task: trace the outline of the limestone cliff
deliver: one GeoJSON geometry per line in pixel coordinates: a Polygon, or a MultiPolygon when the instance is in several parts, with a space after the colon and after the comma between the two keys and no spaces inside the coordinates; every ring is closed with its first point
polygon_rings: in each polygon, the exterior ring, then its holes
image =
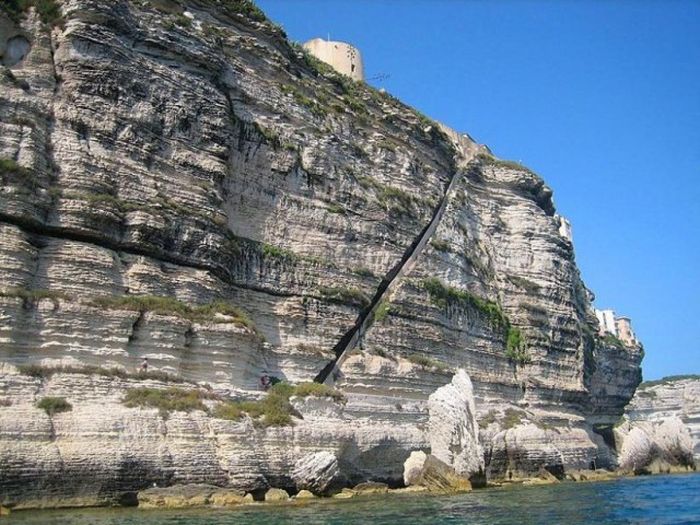
{"type": "Polygon", "coordinates": [[[550,189],[528,168],[494,158],[487,148],[432,121],[392,97],[333,72],[287,41],[284,33],[245,0],[59,0],[56,13],[0,11],[0,173],[3,180],[0,207],[0,503],[26,506],[107,503],[153,484],[204,483],[253,490],[296,486],[292,474],[303,459],[324,451],[332,453],[347,484],[372,479],[402,484],[403,463],[412,450],[430,450],[428,397],[463,368],[471,378],[487,473],[492,477],[613,462],[605,442],[640,380],[641,350],[599,341],[596,322],[567,237],[561,236],[550,189]],[[316,397],[291,397],[295,425],[262,427],[248,416],[232,421],[212,416],[214,399],[260,399],[259,378],[263,371],[290,383],[323,379],[344,393],[346,403],[316,397]],[[124,405],[125,391],[139,387],[166,388],[173,380],[211,394],[196,411],[166,413],[124,405]],[[73,410],[58,413],[36,407],[44,397],[64,397],[73,410]],[[131,375],[145,356],[162,377],[131,375]],[[28,364],[65,367],[32,374],[28,364]]]}
{"type": "Polygon", "coordinates": [[[642,383],[626,409],[624,419],[616,427],[616,439],[621,450],[620,465],[631,470],[656,471],[676,467],[685,467],[694,468],[700,460],[700,376],[672,376],[661,380],[642,383]]]}

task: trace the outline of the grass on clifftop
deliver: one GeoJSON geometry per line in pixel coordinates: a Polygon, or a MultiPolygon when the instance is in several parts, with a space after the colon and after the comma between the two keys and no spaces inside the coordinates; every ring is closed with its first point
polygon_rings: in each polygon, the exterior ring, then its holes
{"type": "Polygon", "coordinates": [[[482,152],[477,155],[476,159],[483,164],[487,165],[491,165],[508,169],[523,171],[536,175],[532,170],[521,164],[517,162],[508,160],[497,159],[493,155],[486,153],[482,152]]]}
{"type": "Polygon", "coordinates": [[[700,375],[694,374],[688,374],[684,375],[678,375],[666,376],[660,379],[656,380],[644,381],[639,385],[638,389],[645,389],[660,385],[667,385],[677,381],[686,380],[700,380],[700,375]]]}
{"type": "Polygon", "coordinates": [[[36,404],[37,408],[43,409],[50,417],[57,413],[66,412],[72,410],[72,406],[65,398],[61,397],[44,397],[36,404]]]}
{"type": "Polygon", "coordinates": [[[279,383],[271,387],[264,399],[257,401],[228,401],[220,403],[213,409],[213,416],[220,419],[237,421],[247,415],[263,426],[267,427],[274,426],[287,426],[292,424],[293,408],[289,400],[292,396],[306,397],[310,396],[319,397],[326,397],[338,402],[344,402],[346,397],[340,392],[323,384],[308,382],[294,386],[286,383],[279,383]]]}

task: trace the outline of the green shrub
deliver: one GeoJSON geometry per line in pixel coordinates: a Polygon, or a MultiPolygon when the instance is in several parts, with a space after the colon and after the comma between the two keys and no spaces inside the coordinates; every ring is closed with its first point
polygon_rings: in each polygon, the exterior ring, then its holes
{"type": "Polygon", "coordinates": [[[497,420],[497,412],[494,410],[490,410],[483,418],[479,420],[479,428],[484,429],[497,420]]]}
{"type": "Polygon", "coordinates": [[[365,294],[360,290],[356,288],[338,287],[321,287],[319,290],[325,300],[342,304],[351,304],[365,307],[369,305],[369,300],[365,294]]]}
{"type": "Polygon", "coordinates": [[[539,293],[541,287],[536,283],[524,277],[510,275],[508,278],[513,284],[528,292],[528,293],[535,294],[539,293]]]}
{"type": "Polygon", "coordinates": [[[262,22],[266,21],[267,19],[263,11],[258,8],[252,0],[223,0],[217,3],[217,5],[229,14],[241,14],[255,21],[262,22]]]}
{"type": "Polygon", "coordinates": [[[301,397],[306,397],[310,396],[317,397],[327,397],[339,402],[345,401],[345,396],[339,391],[324,384],[312,382],[306,382],[298,384],[294,389],[293,395],[301,397]]]}
{"type": "Polygon", "coordinates": [[[58,300],[72,300],[71,296],[64,292],[55,290],[41,289],[30,289],[18,287],[0,290],[0,297],[12,297],[24,299],[25,303],[35,303],[40,300],[45,299],[49,299],[53,301],[55,306],[58,304],[58,300]]]}
{"type": "Polygon", "coordinates": [[[481,298],[470,293],[447,286],[436,277],[424,279],[422,283],[423,287],[427,290],[432,302],[442,308],[446,308],[449,304],[456,304],[466,307],[470,307],[480,312],[487,318],[494,329],[506,331],[510,325],[510,323],[501,308],[497,303],[481,298]]]}
{"type": "Polygon", "coordinates": [[[144,387],[128,389],[122,403],[128,407],[158,408],[163,417],[166,419],[171,411],[178,411],[189,412],[193,410],[201,410],[207,412],[207,408],[202,401],[205,399],[212,399],[212,395],[196,389],[184,389],[172,387],[164,389],[159,389],[144,387]]]}
{"type": "Polygon", "coordinates": [[[506,343],[506,356],[511,360],[521,364],[529,363],[531,360],[527,353],[521,331],[515,327],[509,326],[507,330],[506,343]]]}
{"type": "Polygon", "coordinates": [[[310,110],[315,116],[324,117],[327,115],[327,110],[317,101],[307,96],[295,86],[287,84],[282,84],[281,89],[284,94],[291,95],[298,104],[303,106],[310,110]]]}
{"type": "Polygon", "coordinates": [[[298,256],[289,250],[265,243],[261,245],[262,254],[266,257],[273,258],[290,261],[294,261],[298,259],[298,256]]]}
{"type": "Polygon", "coordinates": [[[4,0],[0,9],[4,9],[13,19],[18,20],[32,5],[36,10],[42,22],[53,26],[62,24],[60,8],[55,0],[4,0]]]}
{"type": "Polygon", "coordinates": [[[4,158],[0,158],[0,175],[10,174],[17,175],[25,175],[29,174],[29,170],[21,166],[15,161],[11,159],[4,158]]]}
{"type": "Polygon", "coordinates": [[[155,380],[164,382],[183,383],[183,379],[168,373],[161,371],[139,371],[134,373],[130,373],[123,369],[115,367],[109,368],[90,365],[82,365],[78,366],[70,365],[63,365],[53,366],[34,364],[27,364],[25,365],[19,365],[18,369],[21,374],[40,379],[47,379],[56,374],[64,373],[69,374],[97,375],[107,377],[114,377],[124,379],[149,380],[155,380]]]}
{"type": "Polygon", "coordinates": [[[686,380],[700,380],[700,375],[692,374],[688,374],[684,375],[678,375],[666,376],[658,380],[651,380],[642,382],[637,389],[646,389],[654,386],[661,385],[667,385],[677,381],[686,380]]]}
{"type": "Polygon", "coordinates": [[[346,209],[338,204],[332,203],[330,204],[329,204],[327,209],[329,213],[340,214],[344,214],[346,213],[346,209]]]}
{"type": "Polygon", "coordinates": [[[620,349],[624,349],[625,347],[624,343],[616,336],[610,333],[605,333],[601,338],[602,342],[606,345],[615,347],[620,349]]]}
{"type": "Polygon", "coordinates": [[[374,314],[374,320],[379,323],[383,322],[391,311],[391,306],[389,301],[383,300],[377,307],[374,314]]]}
{"type": "Polygon", "coordinates": [[[526,351],[526,345],[521,332],[517,327],[513,327],[499,304],[476,296],[468,292],[449,287],[437,278],[427,278],[422,281],[422,286],[427,290],[432,302],[441,308],[445,308],[449,305],[454,304],[475,309],[487,318],[493,329],[503,332],[506,343],[506,356],[510,359],[523,364],[531,361],[526,351]]]}
{"type": "Polygon", "coordinates": [[[524,412],[516,409],[509,408],[505,410],[505,416],[502,422],[502,427],[505,429],[509,429],[514,427],[520,424],[525,414],[524,412]]]}
{"type": "Polygon", "coordinates": [[[409,361],[419,366],[424,369],[433,369],[441,372],[449,370],[449,368],[446,364],[442,362],[426,356],[419,354],[410,354],[405,358],[409,361]]]}
{"type": "Polygon", "coordinates": [[[435,250],[445,252],[450,252],[451,248],[449,242],[445,240],[439,239],[432,239],[430,242],[431,245],[435,250]]]}
{"type": "MultiPolygon", "coordinates": [[[[122,309],[143,312],[149,311],[161,314],[178,316],[193,321],[217,321],[216,314],[220,314],[232,317],[233,321],[254,331],[256,330],[253,322],[243,310],[222,300],[216,300],[207,304],[192,306],[186,304],[173,297],[167,296],[133,295],[122,295],[120,296],[105,296],[92,299],[90,303],[94,306],[106,309],[122,309]]],[[[229,322],[227,319],[220,322],[229,322]]]]}
{"type": "Polygon", "coordinates": [[[192,20],[188,17],[183,14],[176,14],[175,17],[174,22],[176,26],[183,28],[191,28],[192,26],[192,20]]]}
{"type": "Polygon", "coordinates": [[[36,404],[37,408],[43,409],[49,416],[53,416],[55,414],[72,410],[72,406],[65,398],[61,397],[44,397],[36,404]]]}
{"type": "Polygon", "coordinates": [[[351,272],[356,275],[363,277],[375,277],[375,275],[369,268],[365,267],[358,266],[351,269],[351,272]]]}
{"type": "Polygon", "coordinates": [[[479,162],[485,165],[490,165],[498,167],[520,171],[524,171],[529,173],[534,174],[534,172],[528,168],[517,162],[508,160],[497,159],[493,155],[486,153],[479,153],[476,158],[479,162]]]}
{"type": "Polygon", "coordinates": [[[294,386],[284,382],[280,382],[271,387],[263,399],[256,401],[226,401],[216,405],[212,413],[215,418],[238,421],[246,415],[254,419],[256,423],[266,427],[275,426],[287,426],[293,423],[292,417],[294,410],[289,400],[291,396],[295,395],[301,397],[313,396],[318,397],[327,397],[337,402],[345,402],[345,397],[341,392],[322,384],[308,382],[294,386]]]}

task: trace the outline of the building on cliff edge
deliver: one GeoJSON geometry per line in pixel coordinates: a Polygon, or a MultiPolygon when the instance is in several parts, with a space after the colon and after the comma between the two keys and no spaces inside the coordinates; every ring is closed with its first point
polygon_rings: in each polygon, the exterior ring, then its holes
{"type": "Polygon", "coordinates": [[[337,41],[325,40],[321,38],[315,38],[304,43],[302,47],[315,57],[329,65],[339,72],[351,78],[356,81],[365,81],[364,68],[361,54],[358,49],[348,43],[337,41]]]}
{"type": "Polygon", "coordinates": [[[600,329],[599,331],[600,335],[611,334],[618,338],[627,346],[638,346],[639,342],[632,329],[631,318],[624,316],[617,316],[613,310],[609,309],[599,310],[595,308],[595,313],[599,323],[600,329]]]}

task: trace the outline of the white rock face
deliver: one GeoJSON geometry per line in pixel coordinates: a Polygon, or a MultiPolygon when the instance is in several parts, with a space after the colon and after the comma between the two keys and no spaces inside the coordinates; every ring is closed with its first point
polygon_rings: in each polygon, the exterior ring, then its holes
{"type": "Polygon", "coordinates": [[[335,489],[340,490],[342,487],[342,478],[339,468],[338,461],[335,455],[326,451],[322,451],[304,456],[297,461],[292,472],[292,478],[296,484],[298,489],[305,489],[310,491],[316,495],[328,495],[335,489]]]}
{"type": "Polygon", "coordinates": [[[476,473],[483,472],[484,466],[483,452],[479,444],[479,431],[477,422],[472,383],[467,373],[460,369],[454,376],[449,384],[436,390],[429,398],[428,403],[429,418],[428,423],[428,434],[431,450],[431,454],[453,468],[459,475],[468,477],[476,473]]]}
{"type": "Polygon", "coordinates": [[[416,484],[421,476],[424,464],[427,458],[426,452],[420,451],[413,451],[404,463],[404,471],[403,478],[406,486],[411,486],[416,484]]]}
{"type": "MultiPolygon", "coordinates": [[[[664,427],[664,432],[676,427],[680,432],[677,439],[684,441],[686,427],[690,436],[692,452],[696,462],[700,462],[700,379],[694,378],[669,378],[656,384],[646,385],[641,385],[625,411],[625,416],[634,427],[641,423],[661,423],[669,420],[668,425],[664,427]],[[682,421],[683,427],[679,426],[675,421],[676,417],[682,421]]],[[[668,443],[668,438],[674,439],[668,435],[663,441],[668,443]]],[[[657,436],[659,428],[652,433],[657,436]]]]}
{"type": "Polygon", "coordinates": [[[673,416],[662,420],[628,423],[616,429],[616,439],[621,444],[619,452],[619,465],[623,470],[632,471],[642,471],[646,470],[657,471],[667,467],[693,467],[695,463],[693,455],[693,441],[689,429],[680,418],[673,416]]]}

